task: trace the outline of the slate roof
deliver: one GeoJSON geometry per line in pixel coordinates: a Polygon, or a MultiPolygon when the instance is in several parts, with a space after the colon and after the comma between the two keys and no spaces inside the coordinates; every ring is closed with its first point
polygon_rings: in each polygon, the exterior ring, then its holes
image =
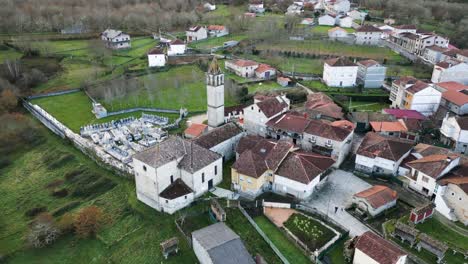
{"type": "Polygon", "coordinates": [[[160,167],[170,162],[181,159],[178,165],[181,169],[191,173],[195,172],[207,166],[222,157],[220,155],[182,138],[174,136],[142,152],[135,154],[133,158],[155,168],[160,167]]]}
{"type": "Polygon", "coordinates": [[[275,98],[269,98],[257,103],[257,105],[267,118],[271,117],[283,111],[283,109],[288,108],[288,104],[282,99],[278,97],[273,97],[275,98]]]}
{"type": "Polygon", "coordinates": [[[195,143],[207,149],[209,149],[225,141],[242,133],[244,131],[234,123],[230,122],[220,127],[212,129],[205,134],[193,140],[195,143]]]}
{"type": "Polygon", "coordinates": [[[368,231],[358,237],[355,247],[380,264],[396,264],[400,257],[407,255],[408,254],[401,250],[400,249],[371,231],[368,231]]]}
{"type": "Polygon", "coordinates": [[[331,167],[335,162],[332,158],[309,152],[302,151],[290,152],[280,165],[275,173],[280,176],[305,184],[309,183],[318,176],[325,171],[331,167]]]}
{"type": "Polygon", "coordinates": [[[352,62],[352,61],[345,57],[338,57],[340,58],[336,58],[325,60],[325,63],[329,65],[329,66],[336,67],[347,67],[356,66],[356,64],[352,62]]]}
{"type": "Polygon", "coordinates": [[[453,154],[447,155],[439,155],[431,155],[406,163],[406,165],[412,168],[422,172],[427,175],[435,179],[437,179],[446,168],[450,165],[453,160],[458,158],[458,156],[453,154]]]}
{"type": "Polygon", "coordinates": [[[172,200],[179,197],[189,194],[189,193],[193,192],[191,188],[184,183],[181,179],[177,179],[160,193],[159,196],[166,199],[172,200]]]}
{"type": "Polygon", "coordinates": [[[389,138],[381,136],[375,133],[370,132],[366,134],[357,151],[357,154],[372,158],[380,157],[388,160],[397,161],[405,154],[412,149],[412,143],[406,142],[393,138],[389,138]]]}
{"type": "Polygon", "coordinates": [[[380,207],[392,202],[396,200],[398,196],[396,191],[393,190],[385,186],[380,185],[376,185],[374,186],[369,188],[365,190],[355,194],[356,197],[365,199],[374,209],[380,208],[380,207]]]}
{"type": "Polygon", "coordinates": [[[193,232],[192,233],[192,239],[198,241],[203,248],[207,251],[214,264],[235,264],[240,263],[253,264],[255,263],[252,257],[246,249],[239,236],[228,227],[224,223],[220,222],[198,230],[193,232]]]}

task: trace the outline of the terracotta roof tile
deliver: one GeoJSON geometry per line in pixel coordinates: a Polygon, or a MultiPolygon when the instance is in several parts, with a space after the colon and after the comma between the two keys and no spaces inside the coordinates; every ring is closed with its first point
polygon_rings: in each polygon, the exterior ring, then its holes
{"type": "Polygon", "coordinates": [[[427,175],[435,179],[439,178],[444,170],[450,165],[452,161],[458,158],[458,156],[453,154],[445,155],[440,155],[434,154],[436,155],[431,155],[406,163],[407,166],[422,172],[427,175]]]}
{"type": "Polygon", "coordinates": [[[393,138],[389,138],[381,136],[375,133],[370,132],[366,134],[357,151],[357,154],[372,158],[380,157],[386,159],[394,161],[398,161],[401,157],[412,149],[412,143],[406,142],[393,138]]]}
{"type": "Polygon", "coordinates": [[[233,61],[230,62],[233,62],[236,66],[243,67],[255,66],[259,64],[259,63],[256,62],[251,60],[237,59],[233,61]]]}
{"type": "Polygon", "coordinates": [[[366,25],[368,24],[364,25],[360,27],[355,31],[357,32],[382,32],[382,30],[371,25],[366,25]]]}
{"type": "Polygon", "coordinates": [[[207,29],[210,30],[216,31],[220,31],[225,29],[225,26],[221,25],[209,25],[207,29]]]}
{"type": "Polygon", "coordinates": [[[457,82],[451,81],[447,82],[442,82],[435,84],[439,87],[447,91],[458,91],[468,89],[468,86],[457,82]]]}
{"type": "Polygon", "coordinates": [[[317,112],[323,115],[331,117],[337,119],[342,119],[343,117],[342,108],[335,104],[333,100],[329,97],[323,93],[312,93],[314,94],[309,94],[307,97],[307,101],[305,104],[305,109],[308,110],[312,110],[317,112]]]}
{"type": "Polygon", "coordinates": [[[345,57],[338,57],[340,58],[335,58],[326,60],[325,63],[329,65],[329,66],[336,67],[345,67],[356,66],[356,64],[352,62],[352,61],[345,57]]]}
{"type": "Polygon", "coordinates": [[[186,134],[190,135],[194,137],[197,137],[203,134],[207,128],[208,126],[204,124],[198,124],[194,123],[184,131],[184,134],[186,134]]]}
{"type": "Polygon", "coordinates": [[[414,94],[427,88],[430,87],[429,84],[426,83],[422,81],[418,80],[418,81],[406,90],[407,91],[412,93],[413,94],[414,94]]]}
{"type": "Polygon", "coordinates": [[[356,248],[358,249],[374,260],[380,264],[396,264],[399,259],[403,256],[408,255],[406,253],[395,246],[391,243],[382,238],[371,231],[367,231],[358,238],[356,244],[356,248]]]}
{"type": "Polygon", "coordinates": [[[331,167],[335,162],[332,158],[308,152],[298,151],[287,154],[288,155],[281,164],[275,174],[282,176],[295,181],[300,182],[304,184],[308,184],[318,176],[325,171],[331,167]]]}
{"type": "Polygon", "coordinates": [[[258,68],[254,72],[261,73],[268,71],[273,71],[276,69],[270,66],[271,65],[263,64],[259,64],[258,68]]]}
{"type": "MultiPolygon", "coordinates": [[[[442,94],[442,98],[444,98],[446,100],[459,106],[464,106],[462,105],[468,104],[468,95],[462,92],[456,91],[447,91],[443,93],[442,94]]],[[[467,92],[468,90],[468,89],[466,90],[467,92]]]]}
{"type": "Polygon", "coordinates": [[[456,117],[458,118],[456,119],[458,124],[462,130],[468,130],[468,116],[464,116],[460,117],[456,117]]]}
{"type": "Polygon", "coordinates": [[[396,191],[393,190],[385,186],[379,185],[375,185],[375,186],[355,194],[354,196],[361,198],[363,198],[375,209],[380,208],[380,207],[385,205],[396,200],[398,196],[396,191]]]}
{"type": "Polygon", "coordinates": [[[378,132],[407,132],[407,129],[401,122],[397,121],[389,122],[383,121],[385,122],[370,122],[370,124],[372,128],[373,131],[378,132]]]}
{"type": "Polygon", "coordinates": [[[384,113],[385,112],[393,116],[397,119],[405,118],[410,119],[414,119],[423,120],[427,119],[426,117],[417,111],[416,110],[396,109],[384,109],[384,113]]]}
{"type": "Polygon", "coordinates": [[[302,116],[295,115],[288,113],[287,113],[274,118],[265,124],[267,125],[267,126],[275,129],[279,129],[284,131],[288,131],[301,134],[304,132],[310,121],[306,118],[302,116]]]}
{"type": "Polygon", "coordinates": [[[269,98],[257,103],[257,105],[267,118],[269,118],[283,111],[288,108],[289,108],[288,104],[281,98],[279,97],[275,97],[273,98],[269,98]]]}
{"type": "Polygon", "coordinates": [[[346,139],[350,134],[352,130],[344,128],[338,126],[334,126],[318,120],[310,120],[310,122],[306,129],[305,128],[305,133],[337,141],[342,141],[346,139]]]}
{"type": "Polygon", "coordinates": [[[222,126],[211,130],[207,133],[193,140],[195,143],[207,149],[209,149],[229,139],[238,135],[244,131],[234,123],[230,122],[222,126]]]}

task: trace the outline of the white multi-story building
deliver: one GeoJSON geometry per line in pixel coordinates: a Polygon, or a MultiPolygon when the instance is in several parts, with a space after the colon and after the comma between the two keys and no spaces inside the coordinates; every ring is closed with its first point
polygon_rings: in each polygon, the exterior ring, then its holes
{"type": "Polygon", "coordinates": [[[112,49],[123,49],[130,48],[131,46],[131,40],[129,35],[118,30],[110,29],[106,29],[105,31],[101,33],[101,39],[105,44],[106,47],[112,49]]]}
{"type": "Polygon", "coordinates": [[[351,28],[353,24],[353,19],[351,17],[347,16],[342,16],[338,18],[338,25],[343,28],[351,28]]]}
{"type": "Polygon", "coordinates": [[[148,59],[148,66],[151,67],[163,67],[166,65],[167,59],[165,54],[163,50],[159,48],[154,48],[150,50],[147,55],[148,59]]]}
{"type": "Polygon", "coordinates": [[[348,36],[348,32],[344,29],[339,27],[335,27],[328,30],[328,34],[329,38],[333,40],[345,38],[348,36]]]}
{"type": "Polygon", "coordinates": [[[172,137],[155,146],[142,152],[138,153],[133,156],[133,164],[135,176],[137,198],[144,203],[153,208],[159,211],[171,214],[193,202],[194,198],[202,195],[210,189],[222,181],[222,159],[221,155],[200,146],[194,143],[178,137],[172,137]]]}
{"type": "Polygon", "coordinates": [[[468,85],[468,63],[462,62],[455,60],[451,60],[445,61],[440,62],[434,66],[431,81],[434,83],[447,82],[451,81],[458,82],[463,84],[468,85]]]}
{"type": "Polygon", "coordinates": [[[442,93],[434,88],[433,84],[429,84],[421,81],[413,77],[403,77],[392,83],[392,90],[390,96],[390,101],[392,101],[392,107],[402,109],[415,110],[427,116],[434,114],[437,110],[441,101],[442,93]]]}
{"type": "Polygon", "coordinates": [[[358,67],[355,63],[351,62],[348,58],[340,57],[339,58],[331,59],[326,60],[324,64],[323,77],[324,82],[330,87],[352,87],[356,85],[356,82],[358,67]]]}
{"type": "Polygon", "coordinates": [[[318,23],[319,25],[334,26],[336,22],[336,16],[330,14],[326,14],[318,18],[318,23]]]}
{"type": "Polygon", "coordinates": [[[356,44],[361,45],[379,45],[381,40],[382,30],[371,25],[363,25],[357,29],[355,34],[356,36],[356,41],[355,39],[356,44]]]}
{"type": "Polygon", "coordinates": [[[197,41],[205,39],[209,38],[208,37],[208,32],[206,28],[202,26],[192,26],[194,27],[190,27],[186,32],[187,43],[188,42],[197,41]]]}
{"type": "Polygon", "coordinates": [[[366,60],[357,62],[358,67],[357,80],[358,84],[362,84],[366,88],[381,88],[385,80],[386,74],[386,67],[382,65],[376,61],[372,60],[366,60]]]}
{"type": "Polygon", "coordinates": [[[433,64],[436,64],[442,61],[443,55],[443,53],[447,51],[447,49],[445,48],[434,45],[433,46],[429,46],[424,49],[423,58],[427,61],[433,64]]]}
{"type": "Polygon", "coordinates": [[[374,133],[370,132],[366,134],[356,153],[355,169],[367,173],[371,173],[395,175],[395,176],[399,174],[398,170],[402,162],[410,153],[413,147],[411,143],[388,137],[384,137],[374,133]]]}
{"type": "Polygon", "coordinates": [[[258,135],[265,136],[267,132],[266,129],[266,123],[272,119],[279,116],[289,110],[290,104],[290,100],[284,95],[280,95],[282,96],[273,97],[265,99],[261,101],[257,101],[253,104],[245,108],[244,109],[244,128],[248,134],[254,134],[258,135]]]}
{"type": "Polygon", "coordinates": [[[441,141],[445,144],[451,146],[454,151],[460,153],[464,154],[468,154],[468,116],[460,117],[447,115],[443,120],[442,125],[440,129],[441,135],[441,141]]]}
{"type": "Polygon", "coordinates": [[[436,210],[451,221],[458,221],[466,226],[468,225],[468,204],[467,202],[468,198],[468,164],[463,164],[453,170],[436,183],[438,184],[435,201],[436,210]]]}

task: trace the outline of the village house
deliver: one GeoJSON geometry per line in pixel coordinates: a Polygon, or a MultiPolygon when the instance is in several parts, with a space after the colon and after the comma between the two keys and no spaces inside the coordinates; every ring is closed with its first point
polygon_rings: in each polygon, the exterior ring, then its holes
{"type": "Polygon", "coordinates": [[[265,11],[265,9],[264,4],[262,0],[250,0],[248,8],[249,12],[254,13],[264,13],[265,11]]]}
{"type": "Polygon", "coordinates": [[[468,175],[468,164],[463,164],[453,170],[437,182],[438,186],[435,200],[436,210],[451,221],[458,221],[466,226],[468,225],[468,175]]]}
{"type": "Polygon", "coordinates": [[[243,195],[249,197],[255,197],[264,192],[269,191],[302,199],[309,197],[318,186],[325,178],[328,171],[335,161],[329,157],[323,156],[313,153],[299,150],[295,148],[294,144],[286,140],[277,141],[265,139],[253,140],[248,138],[253,136],[248,136],[242,139],[237,148],[238,158],[232,167],[232,180],[233,188],[243,195]]]}
{"type": "Polygon", "coordinates": [[[255,77],[259,79],[268,80],[272,79],[276,77],[276,69],[266,64],[259,64],[257,68],[255,70],[255,77]]]}
{"type": "Polygon", "coordinates": [[[198,260],[201,264],[236,264],[240,263],[251,264],[255,264],[255,261],[246,248],[239,236],[228,227],[222,221],[192,232],[192,246],[195,254],[198,260]]]}
{"type": "Polygon", "coordinates": [[[436,64],[442,61],[443,55],[444,52],[447,51],[447,48],[445,48],[435,45],[427,47],[424,50],[423,57],[424,59],[432,64],[436,64]]]}
{"type": "Polygon", "coordinates": [[[348,36],[348,32],[344,29],[339,27],[335,27],[328,30],[328,35],[331,40],[335,40],[345,38],[348,36]]]}
{"type": "Polygon", "coordinates": [[[136,191],[138,200],[159,211],[171,214],[193,202],[194,198],[202,195],[210,189],[222,181],[222,159],[221,155],[200,146],[194,143],[179,137],[172,137],[142,152],[138,153],[133,156],[133,163],[136,185],[136,191]]]}
{"type": "Polygon", "coordinates": [[[289,113],[289,112],[272,119],[267,124],[267,136],[278,140],[283,139],[289,139],[296,145],[302,149],[333,158],[336,162],[334,166],[337,167],[344,161],[350,150],[352,143],[354,125],[348,121],[338,121],[329,123],[318,120],[311,120],[297,113],[289,113]]]}
{"type": "Polygon", "coordinates": [[[367,214],[372,217],[376,217],[378,215],[392,207],[396,206],[397,199],[398,197],[397,192],[393,190],[388,187],[380,185],[376,185],[353,195],[352,202],[356,207],[358,211],[367,214]]]}
{"type": "Polygon", "coordinates": [[[437,186],[437,181],[454,168],[459,165],[460,157],[456,155],[452,154],[436,154],[432,155],[429,155],[406,163],[406,166],[410,168],[410,172],[406,176],[409,180],[409,185],[408,187],[428,197],[436,198],[435,197],[437,186]]]}
{"type": "Polygon", "coordinates": [[[208,31],[208,35],[211,37],[220,37],[225,36],[229,34],[229,31],[227,27],[222,25],[210,25],[207,27],[208,31]]]}
{"type": "Polygon", "coordinates": [[[400,25],[394,26],[394,31],[396,34],[407,33],[414,33],[414,35],[417,31],[417,29],[416,25],[406,24],[402,25],[400,25]]]}
{"type": "Polygon", "coordinates": [[[428,84],[413,77],[403,77],[392,82],[392,88],[390,96],[390,101],[392,101],[392,107],[402,109],[415,110],[426,116],[434,114],[437,110],[439,106],[441,98],[441,92],[434,88],[432,84],[428,84]]]}
{"type": "Polygon", "coordinates": [[[380,29],[381,31],[381,39],[386,40],[390,37],[390,36],[395,30],[395,28],[389,25],[377,26],[379,25],[374,25],[374,27],[376,27],[380,29]]]}
{"type": "Polygon", "coordinates": [[[350,9],[350,5],[351,7],[350,1],[346,0],[334,0],[336,1],[331,1],[328,3],[334,3],[332,4],[333,8],[333,11],[338,14],[346,14],[350,9]]]}
{"type": "Polygon", "coordinates": [[[354,9],[356,10],[354,10],[347,12],[347,15],[351,17],[354,20],[363,22],[365,19],[367,15],[367,13],[363,11],[361,11],[354,9]]]}
{"type": "Polygon", "coordinates": [[[229,60],[225,62],[225,69],[229,70],[233,72],[237,75],[241,77],[247,78],[251,78],[255,76],[255,70],[259,67],[259,63],[258,63],[254,61],[241,59],[236,59],[234,60],[229,60]]]}
{"type": "Polygon", "coordinates": [[[277,83],[283,87],[287,87],[291,85],[292,84],[292,80],[290,78],[282,76],[278,76],[280,77],[277,77],[277,83]]]}
{"type": "Polygon", "coordinates": [[[101,39],[104,43],[107,48],[114,49],[123,49],[130,48],[131,46],[131,40],[129,35],[119,30],[110,29],[106,29],[105,31],[101,33],[101,39]]]}
{"type": "Polygon", "coordinates": [[[455,82],[445,82],[441,83],[434,84],[436,89],[442,92],[442,96],[438,111],[439,115],[446,116],[448,112],[453,115],[457,115],[459,116],[468,114],[468,86],[455,82]]]}
{"type": "Polygon", "coordinates": [[[370,122],[371,127],[373,132],[377,133],[383,136],[386,136],[413,141],[419,141],[419,134],[422,129],[422,125],[420,121],[416,119],[399,119],[395,121],[376,121],[370,122]]]}
{"type": "Polygon", "coordinates": [[[384,137],[374,133],[368,132],[362,141],[356,153],[355,168],[356,170],[368,173],[387,174],[396,176],[401,163],[410,153],[413,147],[412,143],[388,137],[384,137]]]}
{"type": "Polygon", "coordinates": [[[355,245],[355,249],[354,253],[353,264],[405,264],[408,258],[408,254],[400,249],[400,248],[389,242],[371,231],[368,231],[363,234],[357,238],[355,245]]]}
{"type": "Polygon", "coordinates": [[[356,38],[355,43],[358,45],[379,45],[381,40],[382,30],[378,28],[371,25],[363,25],[357,29],[355,34],[356,38]]]}
{"type": "Polygon", "coordinates": [[[364,60],[357,62],[358,69],[357,76],[357,83],[362,84],[364,88],[381,88],[385,80],[386,74],[386,67],[374,60],[364,60]]]}
{"type": "Polygon", "coordinates": [[[206,28],[202,26],[192,26],[194,27],[190,27],[186,32],[187,43],[188,42],[197,41],[205,39],[209,38],[208,37],[208,32],[206,28]]]}
{"type": "Polygon", "coordinates": [[[219,154],[223,157],[223,162],[232,159],[235,155],[235,149],[239,141],[245,134],[243,130],[236,124],[231,122],[219,127],[215,128],[200,136],[193,140],[196,144],[219,154]]]}
{"type": "Polygon", "coordinates": [[[318,20],[318,24],[321,25],[330,26],[334,26],[336,22],[336,16],[330,14],[326,14],[324,15],[319,17],[318,20]]]}
{"type": "Polygon", "coordinates": [[[463,154],[468,154],[468,116],[460,117],[447,115],[443,120],[442,125],[440,129],[441,137],[441,142],[449,146],[456,152],[463,154]]]}
{"type": "Polygon", "coordinates": [[[468,49],[463,49],[465,50],[458,50],[456,54],[456,59],[457,59],[463,62],[468,63],[468,49]]]}
{"type": "MultiPolygon", "coordinates": [[[[409,162],[433,155],[450,155],[454,153],[448,149],[421,143],[420,143],[415,146],[410,154],[403,161],[399,169],[399,175],[402,176],[406,176],[410,175],[411,169],[407,164],[409,162]]],[[[410,184],[408,179],[408,181],[405,181],[405,185],[407,186],[410,184]]],[[[406,178],[402,178],[403,181],[406,178]]]]}
{"type": "Polygon", "coordinates": [[[326,60],[324,64],[323,77],[323,81],[330,87],[352,87],[356,85],[356,80],[357,76],[358,66],[345,57],[340,57],[338,58],[330,59],[326,60]]]}
{"type": "Polygon", "coordinates": [[[395,120],[398,119],[414,119],[422,121],[427,119],[426,117],[417,111],[416,110],[398,109],[393,109],[390,108],[382,110],[384,111],[382,112],[392,116],[395,120]]]}
{"type": "Polygon", "coordinates": [[[406,50],[411,53],[421,56],[423,56],[425,48],[432,46],[437,46],[443,48],[448,48],[449,43],[448,39],[440,36],[433,33],[424,32],[416,30],[415,31],[406,29],[402,29],[398,27],[395,27],[395,33],[390,36],[389,41],[390,41],[406,50]]]}
{"type": "Polygon", "coordinates": [[[450,60],[448,61],[444,61],[440,62],[434,66],[433,72],[432,74],[431,81],[434,83],[447,82],[452,81],[461,83],[468,86],[468,63],[462,62],[455,60],[450,60]]]}
{"type": "Polygon", "coordinates": [[[393,116],[385,113],[379,112],[359,112],[355,111],[348,114],[349,120],[354,123],[356,128],[355,129],[356,132],[367,132],[371,129],[370,122],[392,121],[394,121],[397,119],[393,116]]]}
{"type": "Polygon", "coordinates": [[[316,93],[312,93],[307,96],[307,100],[304,106],[304,109],[301,109],[302,112],[306,113],[309,118],[318,119],[324,119],[332,121],[343,119],[344,114],[341,107],[336,104],[330,97],[323,93],[318,92],[316,93]]]}
{"type": "Polygon", "coordinates": [[[351,17],[347,16],[342,16],[338,18],[338,25],[343,28],[351,28],[353,24],[353,19],[351,17]]]}
{"type": "Polygon", "coordinates": [[[169,48],[167,52],[168,56],[172,56],[177,55],[184,54],[186,50],[186,45],[183,41],[179,39],[175,39],[169,43],[169,48]]]}
{"type": "Polygon", "coordinates": [[[167,58],[166,55],[162,49],[156,47],[156,48],[151,49],[147,54],[148,60],[148,66],[151,67],[163,67],[165,66],[167,62],[167,58]]]}
{"type": "Polygon", "coordinates": [[[244,108],[244,128],[248,134],[254,134],[264,136],[266,135],[266,123],[272,119],[284,113],[289,110],[290,104],[290,100],[284,95],[268,98],[261,101],[255,99],[254,104],[244,108]]]}
{"type": "Polygon", "coordinates": [[[200,124],[195,123],[191,124],[185,129],[184,134],[185,138],[191,139],[196,138],[202,135],[208,131],[208,126],[204,124],[200,124]]]}

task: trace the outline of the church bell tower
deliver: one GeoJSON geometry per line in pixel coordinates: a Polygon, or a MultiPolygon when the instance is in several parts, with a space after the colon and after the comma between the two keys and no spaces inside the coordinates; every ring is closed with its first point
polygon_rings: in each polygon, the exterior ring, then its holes
{"type": "Polygon", "coordinates": [[[214,128],[224,124],[224,75],[221,71],[217,61],[216,57],[214,57],[210,65],[206,74],[207,92],[207,104],[208,112],[207,110],[208,121],[208,125],[210,128],[214,128]]]}

